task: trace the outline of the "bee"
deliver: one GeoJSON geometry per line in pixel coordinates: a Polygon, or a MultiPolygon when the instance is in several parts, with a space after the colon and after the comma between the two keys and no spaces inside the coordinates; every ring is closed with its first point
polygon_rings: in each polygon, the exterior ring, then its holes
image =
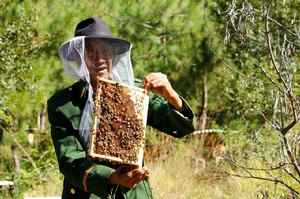
{"type": "Polygon", "coordinates": [[[138,161],[138,155],[140,147],[143,146],[144,140],[144,134],[143,130],[144,128],[142,120],[143,116],[143,106],[142,104],[144,99],[140,97],[129,89],[121,86],[120,84],[113,84],[103,81],[99,81],[97,93],[100,97],[96,97],[94,112],[95,118],[98,118],[97,128],[94,138],[95,152],[102,155],[120,158],[122,159],[123,163],[130,163],[138,161]]]}

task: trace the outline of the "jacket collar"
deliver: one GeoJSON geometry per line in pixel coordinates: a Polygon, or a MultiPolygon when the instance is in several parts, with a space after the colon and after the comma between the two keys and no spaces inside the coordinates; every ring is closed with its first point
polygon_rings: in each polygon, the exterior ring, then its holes
{"type": "Polygon", "coordinates": [[[88,95],[88,84],[82,80],[79,80],[75,86],[76,95],[80,97],[80,99],[86,99],[88,95]]]}

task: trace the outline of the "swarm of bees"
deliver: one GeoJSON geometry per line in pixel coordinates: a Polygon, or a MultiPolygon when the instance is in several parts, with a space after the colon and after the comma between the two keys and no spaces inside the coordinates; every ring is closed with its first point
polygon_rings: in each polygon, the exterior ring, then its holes
{"type": "Polygon", "coordinates": [[[94,105],[94,124],[91,133],[89,156],[95,159],[99,159],[114,162],[112,163],[127,164],[141,166],[142,164],[143,152],[145,136],[145,131],[148,103],[149,98],[146,90],[139,88],[121,84],[108,80],[99,78],[94,105]]]}

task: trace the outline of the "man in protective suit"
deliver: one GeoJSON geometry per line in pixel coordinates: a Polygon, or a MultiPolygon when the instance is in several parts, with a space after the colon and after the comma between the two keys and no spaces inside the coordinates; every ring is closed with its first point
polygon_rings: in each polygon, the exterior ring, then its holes
{"type": "Polygon", "coordinates": [[[97,17],[92,17],[82,21],[76,26],[75,33],[75,37],[63,44],[59,50],[59,54],[64,63],[65,70],[65,74],[75,78],[79,81],[67,88],[57,92],[48,101],[48,114],[51,125],[51,134],[61,173],[64,175],[63,189],[62,198],[140,198],[152,198],[151,189],[147,178],[150,172],[147,168],[135,168],[128,166],[113,164],[103,161],[94,161],[86,158],[86,153],[89,143],[89,136],[92,123],[93,113],[93,95],[95,91],[98,76],[133,86],[142,87],[150,91],[147,124],[163,132],[175,137],[182,137],[194,131],[193,121],[194,117],[192,111],[185,101],[180,97],[170,84],[166,75],[159,73],[149,73],[142,81],[138,80],[134,80],[130,57],[131,43],[125,40],[113,37],[109,28],[106,23],[97,17]]]}

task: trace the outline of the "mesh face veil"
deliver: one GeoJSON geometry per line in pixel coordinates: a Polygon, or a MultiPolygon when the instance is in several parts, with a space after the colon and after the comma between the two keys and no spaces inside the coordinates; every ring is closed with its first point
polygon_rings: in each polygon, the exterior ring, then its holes
{"type": "MultiPolygon", "coordinates": [[[[71,77],[76,79],[80,79],[84,81],[88,90],[88,96],[81,119],[79,129],[79,136],[84,146],[83,147],[87,149],[89,144],[90,129],[92,125],[93,117],[93,93],[94,93],[91,82],[91,76],[87,64],[86,48],[85,41],[88,39],[84,36],[78,36],[66,42],[60,47],[59,51],[59,55],[62,60],[64,64],[64,68],[65,74],[71,77]]],[[[93,54],[88,56],[95,57],[98,53],[104,54],[108,52],[108,51],[112,53],[112,68],[107,70],[109,74],[109,79],[113,80],[120,83],[124,83],[133,86],[134,84],[134,79],[131,60],[130,55],[131,50],[131,46],[125,46],[121,43],[117,41],[111,40],[108,38],[101,38],[103,39],[95,38],[88,38],[91,45],[98,40],[106,42],[109,45],[105,45],[110,48],[108,49],[102,48],[101,51],[96,49],[88,52],[93,54]]]]}

